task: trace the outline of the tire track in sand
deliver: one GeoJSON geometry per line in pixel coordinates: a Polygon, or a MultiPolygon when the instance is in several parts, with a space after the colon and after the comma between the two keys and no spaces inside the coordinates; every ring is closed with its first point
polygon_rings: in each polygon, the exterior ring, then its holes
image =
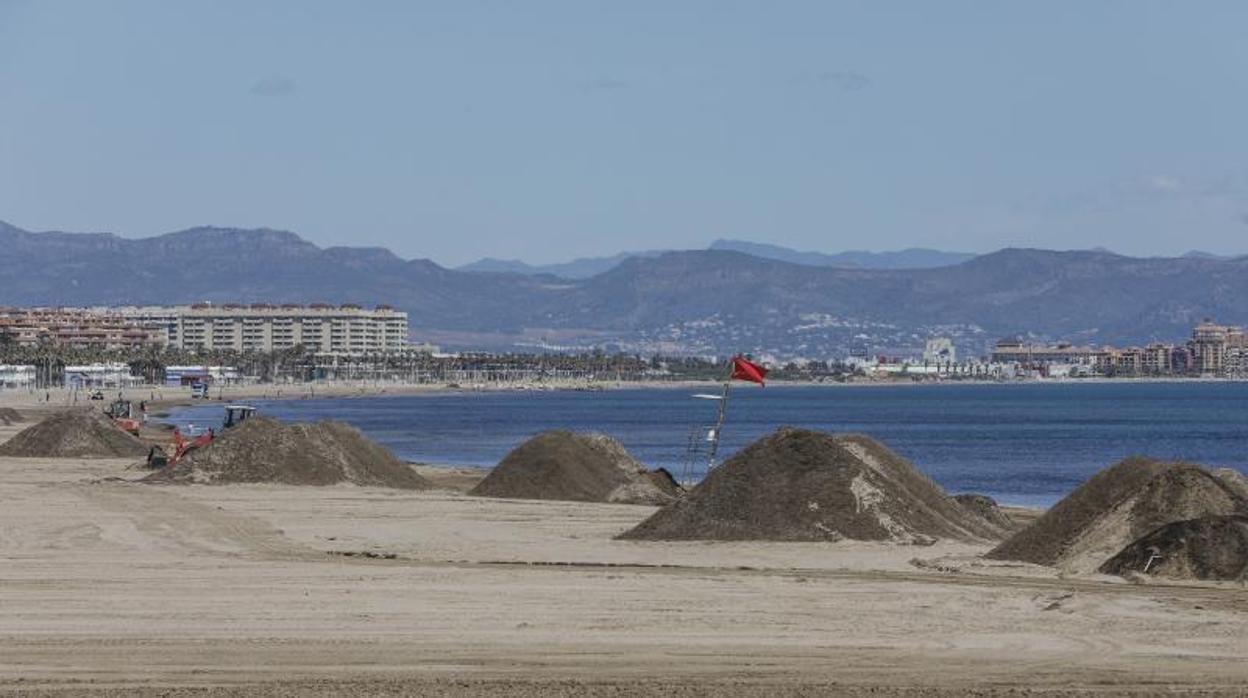
{"type": "Polygon", "coordinates": [[[201,554],[272,560],[325,561],[325,553],[292,541],[280,530],[259,518],[194,501],[168,489],[139,484],[107,482],[73,485],[74,493],[91,504],[123,517],[139,535],[150,540],[154,547],[182,549],[201,554]]]}

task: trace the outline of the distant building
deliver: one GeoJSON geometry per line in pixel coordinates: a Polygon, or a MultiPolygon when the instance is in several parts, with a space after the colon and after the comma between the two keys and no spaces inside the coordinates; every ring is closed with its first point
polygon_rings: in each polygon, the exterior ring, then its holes
{"type": "Polygon", "coordinates": [[[1248,337],[1242,328],[1216,324],[1210,320],[1205,320],[1193,330],[1192,337],[1188,344],[1192,358],[1191,372],[1203,376],[1212,377],[1248,375],[1248,337]]]}
{"type": "Polygon", "coordinates": [[[186,386],[198,383],[209,384],[228,384],[238,382],[240,378],[240,373],[236,368],[223,366],[201,366],[169,366],[165,368],[165,385],[170,386],[186,386]]]}
{"type": "Polygon", "coordinates": [[[1194,360],[1192,352],[1190,348],[1186,346],[1176,346],[1171,348],[1171,359],[1172,373],[1176,375],[1187,375],[1193,372],[1194,360]]]}
{"type": "Polygon", "coordinates": [[[924,362],[929,364],[940,365],[956,363],[956,349],[951,339],[947,337],[934,337],[927,340],[923,358],[924,362]]]}
{"type": "Polygon", "coordinates": [[[353,355],[400,352],[407,350],[408,328],[407,314],[384,305],[371,309],[351,304],[274,305],[268,304],[198,304],[189,306],[122,307],[116,311],[136,325],[161,328],[170,346],[183,349],[228,350],[240,352],[269,352],[303,346],[308,352],[330,355],[353,355]]]}
{"type": "Polygon", "coordinates": [[[125,387],[139,384],[143,382],[141,377],[131,375],[128,365],[121,363],[104,363],[98,364],[64,366],[64,385],[71,387],[86,388],[125,387]]]}
{"type": "Polygon", "coordinates": [[[997,343],[991,355],[991,363],[1014,364],[1027,368],[1038,368],[1047,364],[1067,364],[1091,366],[1095,364],[1099,350],[1088,346],[1077,346],[1065,341],[1052,345],[1031,344],[1017,339],[1004,339],[997,343]]]}
{"type": "Polygon", "coordinates": [[[7,388],[18,388],[31,386],[36,382],[36,367],[32,365],[0,365],[0,387],[7,388]]]}
{"type": "Polygon", "coordinates": [[[74,308],[0,308],[0,340],[24,346],[44,345],[88,349],[129,349],[164,346],[166,335],[158,329],[134,324],[116,312],[103,312],[74,308]]]}
{"type": "Polygon", "coordinates": [[[1168,344],[1153,343],[1139,350],[1139,374],[1152,376],[1169,375],[1174,373],[1173,351],[1174,347],[1168,344]]]}

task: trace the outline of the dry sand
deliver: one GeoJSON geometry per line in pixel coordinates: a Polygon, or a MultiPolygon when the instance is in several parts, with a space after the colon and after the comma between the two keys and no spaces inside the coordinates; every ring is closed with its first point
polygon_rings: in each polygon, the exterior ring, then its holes
{"type": "Polygon", "coordinates": [[[999,693],[1056,695],[1159,694],[1175,689],[1236,696],[1248,680],[1248,596],[1241,585],[1132,585],[1104,575],[1064,579],[1048,568],[980,560],[985,544],[942,542],[926,548],[875,543],[639,542],[612,539],[655,511],[643,506],[475,498],[447,490],[423,492],[342,485],[317,488],[277,485],[170,488],[131,484],[130,460],[0,459],[0,694],[29,695],[724,695],[955,695],[999,693]]]}

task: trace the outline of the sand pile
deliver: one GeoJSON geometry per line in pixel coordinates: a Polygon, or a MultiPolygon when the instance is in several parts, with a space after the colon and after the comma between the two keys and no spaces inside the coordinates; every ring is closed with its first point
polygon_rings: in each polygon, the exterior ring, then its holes
{"type": "Polygon", "coordinates": [[[240,425],[223,432],[209,444],[184,456],[180,461],[146,477],[143,481],[212,484],[250,483],[272,483],[296,485],[329,485],[344,483],[412,489],[426,489],[431,485],[407,464],[351,426],[336,422],[287,424],[266,417],[251,417],[240,425]]]}
{"type": "Polygon", "coordinates": [[[0,424],[7,426],[25,421],[23,415],[13,408],[7,407],[0,407],[0,424]]]}
{"type": "Polygon", "coordinates": [[[660,467],[650,471],[647,474],[651,482],[661,490],[675,498],[683,495],[684,490],[672,474],[665,468],[660,467]]]}
{"type": "Polygon", "coordinates": [[[1181,580],[1207,580],[1248,581],[1248,516],[1208,516],[1171,523],[1157,529],[1136,540],[1102,565],[1099,571],[1124,576],[1139,574],[1181,580]]]}
{"type": "Polygon", "coordinates": [[[19,457],[132,457],[146,455],[149,448],[136,438],[116,427],[110,419],[98,411],[84,408],[57,413],[17,433],[8,441],[0,445],[0,455],[19,457]]]}
{"type": "Polygon", "coordinates": [[[605,435],[576,433],[568,431],[550,431],[535,436],[511,451],[469,494],[487,497],[660,505],[667,504],[678,498],[681,489],[667,471],[650,472],[630,456],[619,442],[605,435]]]}
{"type": "Polygon", "coordinates": [[[953,495],[954,500],[963,507],[997,527],[1003,531],[1012,531],[1017,527],[1014,521],[1003,511],[995,500],[986,495],[971,493],[953,495]]]}
{"type": "Polygon", "coordinates": [[[963,507],[904,459],[872,439],[859,435],[833,435],[807,430],[785,428],[755,442],[710,473],[687,497],[666,507],[620,537],[628,539],[651,540],[767,540],[800,541],[871,540],[926,544],[940,538],[971,540],[1001,538],[1003,531],[963,507]]]}
{"type": "Polygon", "coordinates": [[[1196,465],[1131,458],[1098,473],[1031,524],[988,553],[989,558],[1017,560],[1060,567],[1071,572],[1092,572],[1135,540],[1165,525],[1184,520],[1248,512],[1248,501],[1226,475],[1218,475],[1196,465]]]}
{"type": "Polygon", "coordinates": [[[1235,469],[1227,468],[1221,468],[1211,471],[1213,475],[1218,478],[1232,490],[1247,501],[1248,499],[1248,477],[1235,469]]]}

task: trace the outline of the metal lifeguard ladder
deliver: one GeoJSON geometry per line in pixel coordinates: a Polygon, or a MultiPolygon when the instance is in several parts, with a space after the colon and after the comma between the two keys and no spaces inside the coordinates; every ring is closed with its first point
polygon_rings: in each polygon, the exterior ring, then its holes
{"type": "Polygon", "coordinates": [[[733,380],[747,380],[761,384],[768,370],[746,360],[739,353],[728,365],[728,374],[724,379],[721,394],[702,393],[691,395],[693,399],[714,401],[718,403],[714,423],[695,425],[689,433],[680,476],[680,485],[687,487],[695,484],[695,477],[704,477],[716,467],[719,447],[733,380]],[[739,371],[742,365],[751,371],[747,374],[739,371]]]}

